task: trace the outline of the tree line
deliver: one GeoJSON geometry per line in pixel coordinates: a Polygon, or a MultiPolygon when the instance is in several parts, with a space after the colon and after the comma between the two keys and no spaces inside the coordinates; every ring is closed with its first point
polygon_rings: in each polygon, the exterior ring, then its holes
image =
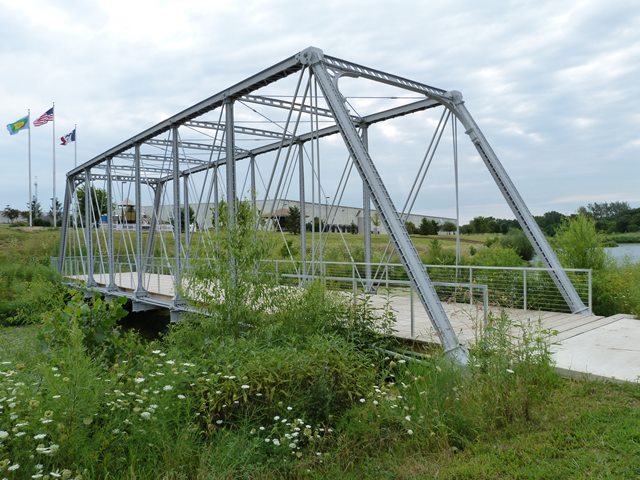
{"type": "MultiPolygon", "coordinates": [[[[534,217],[543,232],[549,236],[554,236],[560,227],[569,219],[581,215],[585,216],[594,220],[597,231],[604,233],[617,233],[640,232],[640,208],[631,208],[627,202],[595,202],[579,208],[575,214],[565,215],[556,211],[550,211],[534,217]]],[[[521,229],[516,219],[503,219],[490,217],[476,216],[469,223],[460,227],[461,233],[499,233],[506,234],[512,229],[521,229]]]]}

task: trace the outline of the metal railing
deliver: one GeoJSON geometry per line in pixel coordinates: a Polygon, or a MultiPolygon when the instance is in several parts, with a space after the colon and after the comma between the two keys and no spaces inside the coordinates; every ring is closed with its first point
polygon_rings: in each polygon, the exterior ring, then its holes
{"type": "MultiPolygon", "coordinates": [[[[474,291],[486,285],[489,305],[527,310],[540,310],[568,312],[569,308],[554,283],[549,269],[540,267],[504,267],[436,265],[424,265],[435,286],[444,288],[444,284],[456,284],[455,291],[441,296],[446,300],[461,303],[474,301],[474,291]]],[[[356,262],[307,262],[304,266],[300,261],[280,260],[266,260],[282,284],[297,284],[319,278],[330,288],[370,293],[383,289],[390,293],[410,286],[410,281],[402,264],[387,264],[356,262]],[[367,278],[367,271],[371,271],[371,277],[367,278]]],[[[584,304],[592,311],[592,280],[591,269],[564,269],[571,280],[584,304]]],[[[144,260],[146,274],[173,276],[174,264],[172,258],[152,257],[144,260]]],[[[131,276],[131,285],[135,284],[136,261],[130,256],[117,256],[113,260],[115,274],[131,276]]],[[[62,275],[69,277],[86,275],[86,258],[66,256],[64,262],[62,275]]],[[[94,259],[94,274],[108,274],[108,260],[99,256],[94,259]]],[[[191,259],[191,262],[205,261],[214,259],[191,259]]]]}

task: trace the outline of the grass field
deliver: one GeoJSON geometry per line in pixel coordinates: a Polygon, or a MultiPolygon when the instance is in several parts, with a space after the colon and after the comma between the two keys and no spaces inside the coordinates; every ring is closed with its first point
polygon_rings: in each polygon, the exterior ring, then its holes
{"type": "MultiPolygon", "coordinates": [[[[19,316],[34,325],[0,327],[0,468],[0,478],[23,478],[130,479],[334,478],[339,479],[484,479],[639,478],[640,470],[640,385],[559,379],[548,367],[545,349],[539,345],[523,346],[523,351],[513,352],[499,330],[488,347],[475,350],[468,370],[453,369],[434,352],[421,364],[382,356],[371,348],[370,317],[363,311],[352,317],[328,303],[324,295],[310,293],[305,300],[281,298],[287,307],[280,315],[243,309],[235,313],[252,327],[243,331],[223,320],[185,325],[153,342],[112,328],[119,314],[101,303],[86,304],[82,297],[69,301],[55,287],[57,279],[50,269],[48,256],[56,254],[58,232],[45,229],[26,230],[1,227],[0,281],[11,288],[0,291],[0,305],[18,305],[19,316]],[[339,318],[350,318],[350,327],[345,330],[339,318]],[[33,294],[48,285],[45,296],[33,294]]],[[[481,248],[486,236],[466,238],[462,245],[481,248]]],[[[428,253],[430,238],[414,237],[417,249],[428,253]]],[[[342,240],[333,234],[325,248],[339,250],[342,240]]],[[[382,252],[387,237],[373,236],[375,251],[382,252]]],[[[344,236],[355,249],[362,239],[359,235],[344,236]]],[[[438,237],[442,244],[454,245],[450,238],[438,237]]]]}

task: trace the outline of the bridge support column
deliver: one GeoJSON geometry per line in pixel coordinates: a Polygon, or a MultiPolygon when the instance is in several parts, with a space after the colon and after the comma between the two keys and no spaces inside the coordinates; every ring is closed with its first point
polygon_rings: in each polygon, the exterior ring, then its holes
{"type": "MultiPolygon", "coordinates": [[[[365,183],[363,181],[363,213],[364,247],[365,275],[365,289],[366,293],[371,293],[372,289],[371,266],[372,258],[371,235],[371,195],[365,183]]],[[[368,126],[363,124],[361,132],[362,142],[368,152],[368,126]]]]}
{"type": "Polygon", "coordinates": [[[71,208],[71,200],[73,193],[74,186],[72,178],[67,177],[66,180],[65,194],[63,208],[63,216],[61,224],[61,235],[58,262],[58,273],[63,274],[64,265],[67,245],[67,240],[69,219],[71,208]]]}
{"type": "MultiPolygon", "coordinates": [[[[232,98],[227,98],[224,103],[225,107],[225,143],[226,165],[227,213],[228,211],[227,226],[228,234],[230,242],[232,241],[232,234],[236,225],[236,176],[235,153],[234,120],[234,103],[232,98]]],[[[236,260],[229,251],[229,269],[232,288],[236,280],[236,260]]]]}
{"type": "Polygon", "coordinates": [[[136,259],[137,281],[135,296],[139,298],[147,295],[146,289],[144,288],[145,268],[143,255],[142,228],[141,187],[140,154],[140,144],[136,144],[134,148],[135,191],[135,211],[136,219],[135,223],[136,241],[136,252],[135,257],[136,259]]]}
{"type": "Polygon", "coordinates": [[[108,263],[109,267],[107,289],[109,292],[118,289],[115,280],[115,268],[114,245],[113,220],[113,198],[112,159],[108,158],[106,161],[107,187],[107,220],[108,224],[107,228],[108,232],[107,244],[108,256],[108,263]]]}
{"type": "Polygon", "coordinates": [[[306,250],[307,246],[306,237],[306,217],[305,194],[304,160],[304,144],[299,142],[298,147],[299,192],[300,202],[300,229],[301,251],[301,268],[302,282],[306,282],[306,250]]]}
{"type": "Polygon", "coordinates": [[[85,239],[86,249],[87,273],[86,288],[96,287],[96,283],[94,277],[94,261],[92,236],[93,232],[92,209],[91,175],[90,168],[85,168],[85,194],[84,198],[85,204],[85,239]]]}
{"type": "Polygon", "coordinates": [[[173,168],[173,214],[174,226],[173,224],[175,246],[174,251],[175,258],[174,269],[174,276],[175,294],[174,303],[178,304],[182,303],[182,296],[180,292],[182,273],[181,250],[180,191],[180,167],[179,154],[178,131],[178,126],[172,127],[172,146],[173,168]]]}
{"type": "Polygon", "coordinates": [[[164,190],[164,182],[159,182],[155,187],[153,209],[151,215],[150,226],[147,241],[145,258],[144,259],[145,271],[147,271],[149,262],[153,255],[153,250],[158,220],[159,211],[164,190]]]}

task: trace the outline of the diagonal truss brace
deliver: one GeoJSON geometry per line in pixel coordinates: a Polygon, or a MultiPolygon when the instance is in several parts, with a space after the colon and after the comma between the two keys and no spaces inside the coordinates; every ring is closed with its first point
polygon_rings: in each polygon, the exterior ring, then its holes
{"type": "Polygon", "coordinates": [[[392,239],[410,279],[442,342],[446,355],[456,363],[464,365],[468,363],[468,353],[465,347],[461,345],[453,329],[428,275],[402,222],[399,217],[383,182],[369,154],[350,117],[340,93],[322,61],[322,51],[307,49],[303,54],[305,60],[309,63],[327,102],[333,111],[337,125],[363,181],[366,186],[386,228],[392,239]]]}
{"type": "Polygon", "coordinates": [[[536,252],[550,270],[550,275],[570,309],[574,313],[590,314],[589,308],[585,306],[538,225],[498,158],[464,104],[461,93],[457,91],[450,91],[446,95],[450,100],[447,105],[466,129],[466,132],[480,155],[523,230],[536,252]]]}

